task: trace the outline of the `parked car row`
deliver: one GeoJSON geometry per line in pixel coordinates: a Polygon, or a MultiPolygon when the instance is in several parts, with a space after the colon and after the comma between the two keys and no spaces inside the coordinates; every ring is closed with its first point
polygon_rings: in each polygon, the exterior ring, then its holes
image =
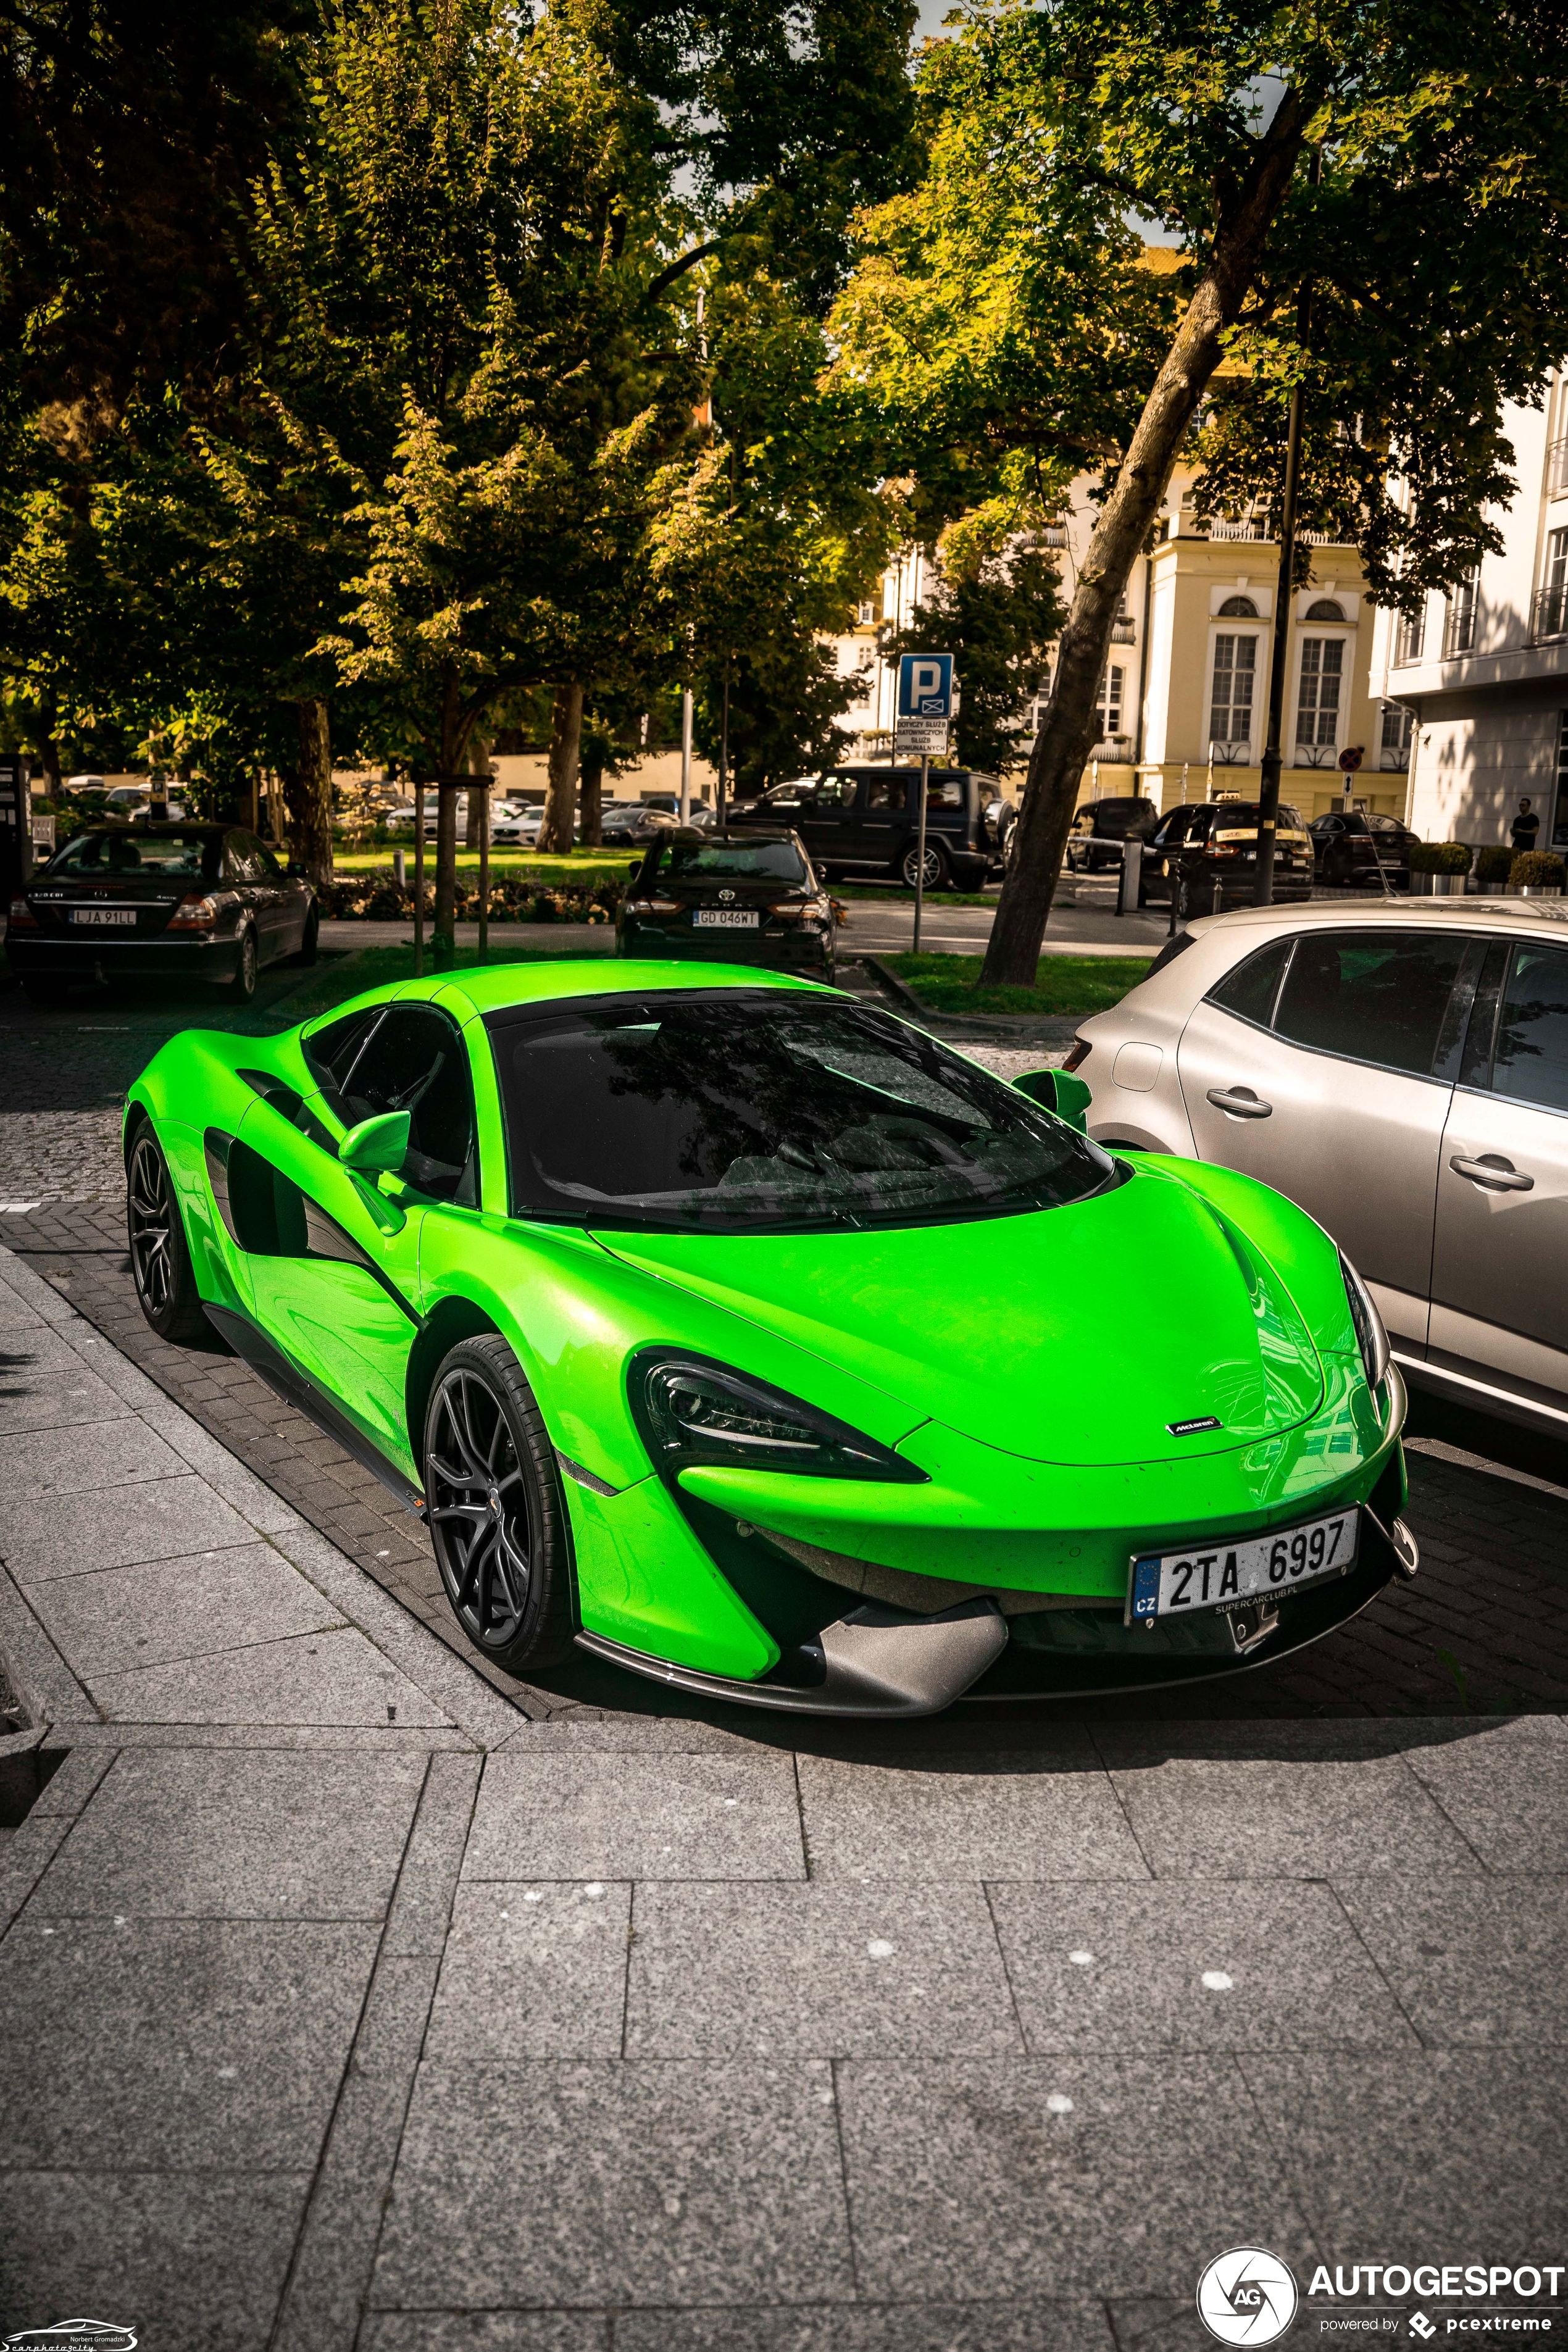
{"type": "MultiPolygon", "coordinates": [[[[1235,796],[1181,805],[1162,815],[1152,798],[1117,795],[1087,804],[1075,814],[1064,858],[1069,872],[1091,873],[1120,869],[1129,840],[1142,844],[1140,904],[1168,903],[1174,891],[1185,909],[1212,911],[1217,885],[1221,902],[1249,900],[1255,880],[1259,803],[1235,796]]],[[[1393,817],[1357,810],[1330,813],[1307,824],[1293,803],[1280,802],[1277,817],[1274,897],[1282,902],[1309,896],[1313,886],[1409,888],[1409,847],[1419,836],[1393,817]]]]}
{"type": "Polygon", "coordinates": [[[1568,1436],[1568,904],[1562,900],[1379,900],[1353,911],[1343,901],[1247,909],[1194,923],[1170,942],[1145,980],[1111,1010],[1084,1022],[1068,1065],[1090,1086],[1089,1132],[1105,1145],[1220,1163],[1269,1185],[1303,1207],[1340,1242],[1367,1279],[1407,1377],[1470,1403],[1568,1436]]]}
{"type": "MultiPolygon", "coordinates": [[[[867,763],[780,783],[752,800],[736,801],[728,816],[731,827],[788,828],[798,835],[825,879],[854,872],[895,875],[913,888],[920,870],[920,770],[914,767],[867,763]]],[[[927,787],[924,887],[977,890],[1006,866],[1016,814],[995,779],[970,770],[933,767],[927,787]]]]}

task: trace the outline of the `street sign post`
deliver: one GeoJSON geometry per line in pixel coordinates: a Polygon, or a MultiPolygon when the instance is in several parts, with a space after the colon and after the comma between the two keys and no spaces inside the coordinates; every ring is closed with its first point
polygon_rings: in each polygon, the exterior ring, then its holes
{"type": "Polygon", "coordinates": [[[921,759],[912,948],[917,954],[920,949],[925,870],[928,787],[931,759],[946,756],[948,726],[954,704],[953,656],[950,654],[905,654],[900,656],[894,737],[895,754],[912,754],[921,759]]]}
{"type": "Polygon", "coordinates": [[[1342,797],[1344,808],[1348,812],[1352,804],[1353,778],[1362,766],[1364,754],[1363,746],[1348,747],[1339,754],[1338,764],[1342,775],[1342,797]]]}

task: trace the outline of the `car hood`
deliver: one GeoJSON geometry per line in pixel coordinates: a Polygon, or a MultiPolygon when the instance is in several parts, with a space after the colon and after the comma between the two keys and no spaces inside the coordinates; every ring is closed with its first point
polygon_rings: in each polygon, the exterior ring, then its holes
{"type": "Polygon", "coordinates": [[[1142,1169],[1116,1188],[1082,1203],[1024,1216],[873,1232],[771,1235],[650,1235],[600,1232],[600,1242],[623,1259],[768,1328],[882,1389],[920,1418],[934,1419],[1010,1454],[1066,1465],[1142,1462],[1224,1451],[1294,1428],[1319,1407],[1323,1376],[1312,1339],[1282,1280],[1239,1226],[1171,1174],[1142,1169]]]}

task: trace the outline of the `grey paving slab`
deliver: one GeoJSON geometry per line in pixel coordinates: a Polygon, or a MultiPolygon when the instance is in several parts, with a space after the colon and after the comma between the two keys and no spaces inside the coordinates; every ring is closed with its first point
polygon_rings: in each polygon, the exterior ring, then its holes
{"type": "Polygon", "coordinates": [[[4,1558],[12,1574],[26,1591],[52,1579],[132,1563],[196,1554],[205,1549],[254,1542],[256,1531],[199,1477],[188,1474],[93,1494],[25,1497],[6,1503],[4,1558]]]}
{"type": "Polygon", "coordinates": [[[186,1467],[176,1454],[133,1414],[124,1413],[111,1397],[118,1418],[100,1418],[89,1442],[46,1426],[6,1432],[0,1455],[0,1502],[24,1497],[35,1505],[43,1499],[122,1489],[178,1475],[186,1467]]]}
{"type": "Polygon", "coordinates": [[[1118,1797],[1156,1876],[1191,1879],[1307,1878],[1424,1868],[1442,1872],[1474,1872],[1476,1857],[1396,1751],[1387,1727],[1325,1721],[1203,1725],[1109,1725],[1096,1734],[1118,1797]]]}
{"type": "Polygon", "coordinates": [[[805,1875],[792,1759],[770,1752],[528,1754],[510,1751],[487,1760],[464,1868],[465,1878],[538,1881],[574,1878],[799,1878],[805,1875]]]}
{"type": "Polygon", "coordinates": [[[1521,1876],[1434,1885],[1411,1877],[1339,1882],[1336,1892],[1424,2043],[1430,2045],[1523,2042],[1559,2046],[1568,2032],[1568,1877],[1521,1876]]]}
{"type": "MultiPolygon", "coordinates": [[[[371,2313],[359,2337],[359,2352],[609,2352],[611,2320],[607,2315],[584,2312],[471,2312],[438,2313],[422,2311],[411,2313],[371,2313]]],[[[628,2321],[622,2315],[618,2326],[623,2331],[628,2321]]],[[[660,2313],[661,2321],[673,2315],[660,2313]]]]}
{"type": "Polygon", "coordinates": [[[110,1366],[126,1362],[110,1344],[85,1324],[72,1328],[37,1322],[25,1329],[0,1324],[0,1387],[9,1389],[13,1384],[43,1375],[89,1370],[100,1380],[110,1366]]]}
{"type": "Polygon", "coordinates": [[[389,1957],[442,1957],[479,1779],[480,1759],[473,1755],[434,1755],[402,1867],[383,1948],[389,1957]]]}
{"type": "Polygon", "coordinates": [[[56,1580],[37,1591],[37,1614],[75,1670],[86,1677],[132,1670],[323,1629],[342,1620],[319,1592],[267,1544],[254,1542],[179,1559],[142,1563],[56,1580]]]}
{"type": "Polygon", "coordinates": [[[148,2352],[264,2352],[309,2184],[309,2174],[168,2176],[146,2171],[0,2172],[0,2327],[11,2332],[49,2319],[85,2315],[133,2326],[148,2352]]]}
{"type": "MultiPolygon", "coordinates": [[[[19,1434],[81,1427],[129,1417],[129,1409],[110,1386],[80,1362],[47,1370],[21,1368],[0,1354],[0,1433],[7,1452],[19,1434]]],[[[68,1444],[90,1451],[96,1449],[96,1436],[91,1440],[74,1439],[68,1444]]],[[[15,1487],[0,1491],[30,1491],[15,1487]]]]}
{"type": "Polygon", "coordinates": [[[1018,2305],[1013,2304],[838,2305],[804,2311],[628,2312],[616,2317],[616,2352],[1115,2352],[1103,2311],[1090,2301],[1018,2305]]]}
{"type": "Polygon", "coordinates": [[[437,1964],[433,1958],[387,1959],[380,1958],[301,2232],[270,2352],[320,2352],[320,2347],[352,2347],[374,2265],[376,2245],[435,1983],[437,1964]]]}
{"type": "Polygon", "coordinates": [[[426,2042],[430,2059],[480,2060],[503,2064],[521,2059],[614,2057],[622,2052],[631,1892],[626,1883],[594,1881],[535,1885],[488,1883],[464,1885],[458,1892],[426,2042]]]}
{"type": "Polygon", "coordinates": [[[1232,2060],[1216,2058],[1114,2059],[1072,2055],[1042,2060],[853,2061],[837,2070],[845,2151],[860,2289],[869,2300],[928,2301],[1191,2292],[1196,2249],[1263,2244],[1296,2264],[1311,2251],[1286,2176],[1232,2060]]]}
{"type": "MultiPolygon", "coordinates": [[[[1543,2260],[1541,2248],[1561,2245],[1568,2227],[1568,2168],[1561,2160],[1568,2063],[1558,2050],[1436,2051],[1375,2058],[1364,2053],[1239,2059],[1237,2063],[1279,2151],[1317,2240],[1349,2261],[1365,2246],[1431,2249],[1443,2263],[1525,2263],[1543,2260]]],[[[1226,2242],[1274,2244],[1274,2241],[1236,2239],[1226,2242]]]]}
{"type": "Polygon", "coordinates": [[[801,1799],[813,1878],[870,1877],[911,1880],[1108,1878],[1144,1879],[1149,1872],[1086,1738],[1068,1738],[1057,1749],[901,1766],[803,1755],[799,1760],[801,1799]]]}
{"type": "Polygon", "coordinates": [[[150,1401],[137,1408],[144,1423],[162,1436],[190,1467],[198,1473],[260,1533],[282,1533],[302,1526],[298,1514],[187,1413],[171,1401],[140,1372],[134,1374],[150,1393],[150,1401]]]}
{"type": "Polygon", "coordinates": [[[441,2064],[422,2066],[405,2133],[371,2302],[396,2308],[514,2305],[597,2308],[608,2304],[776,2304],[846,2299],[853,2290],[831,2072],[823,2062],[741,2064],[542,2064],[502,2069],[441,2064]],[[527,2216],[526,2228],[498,2228],[497,2215],[527,2216]]]}
{"type": "Polygon", "coordinates": [[[426,1768],[424,1756],[154,1749],[121,1752],[32,1899],[48,1915],[155,1916],[380,1918],[389,1899],[426,1768]]]}
{"type": "Polygon", "coordinates": [[[1469,1738],[1409,1747],[1408,1766],[1489,1870],[1502,1872],[1558,1871],[1568,1842],[1568,1741],[1545,1730],[1536,1733],[1514,1724],[1489,1729],[1477,1726],[1469,1738]]]}
{"type": "Polygon", "coordinates": [[[1007,1971],[1029,2046],[1035,2052],[1202,2052],[1415,2045],[1417,2039],[1327,1885],[1275,1882],[1161,1882],[1144,1885],[997,1884],[990,1894],[1007,1971]]]}
{"type": "Polygon", "coordinates": [[[8,2018],[7,2128],[0,2139],[0,2166],[42,2170],[91,2158],[108,2169],[276,2171],[310,2167],[318,2158],[374,1957],[376,1932],[372,1924],[137,1920],[49,1921],[35,1911],[17,1923],[0,1948],[0,2009],[8,2018]]]}
{"type": "Polygon", "coordinates": [[[84,1677],[107,1719],[160,1723],[222,1722],[257,1726],[275,1724],[447,1727],[451,1719],[429,1697],[386,1659],[355,1627],[340,1627],[125,1673],[84,1677]]]}
{"type": "Polygon", "coordinates": [[[892,2055],[918,2047],[925,2055],[1015,2052],[1022,2046],[989,1909],[979,1886],[903,1885],[879,1881],[778,1885],[658,1884],[638,1886],[626,2027],[627,2055],[670,2058],[756,2055],[892,2055]]]}

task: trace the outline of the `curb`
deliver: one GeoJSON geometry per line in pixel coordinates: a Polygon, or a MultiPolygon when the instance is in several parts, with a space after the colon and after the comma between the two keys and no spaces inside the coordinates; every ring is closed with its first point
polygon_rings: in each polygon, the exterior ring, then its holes
{"type": "Polygon", "coordinates": [[[892,972],[877,954],[865,953],[858,960],[863,968],[869,971],[881,987],[905,1009],[914,1013],[924,1023],[942,1020],[945,1017],[932,1012],[904,982],[892,972]]]}

